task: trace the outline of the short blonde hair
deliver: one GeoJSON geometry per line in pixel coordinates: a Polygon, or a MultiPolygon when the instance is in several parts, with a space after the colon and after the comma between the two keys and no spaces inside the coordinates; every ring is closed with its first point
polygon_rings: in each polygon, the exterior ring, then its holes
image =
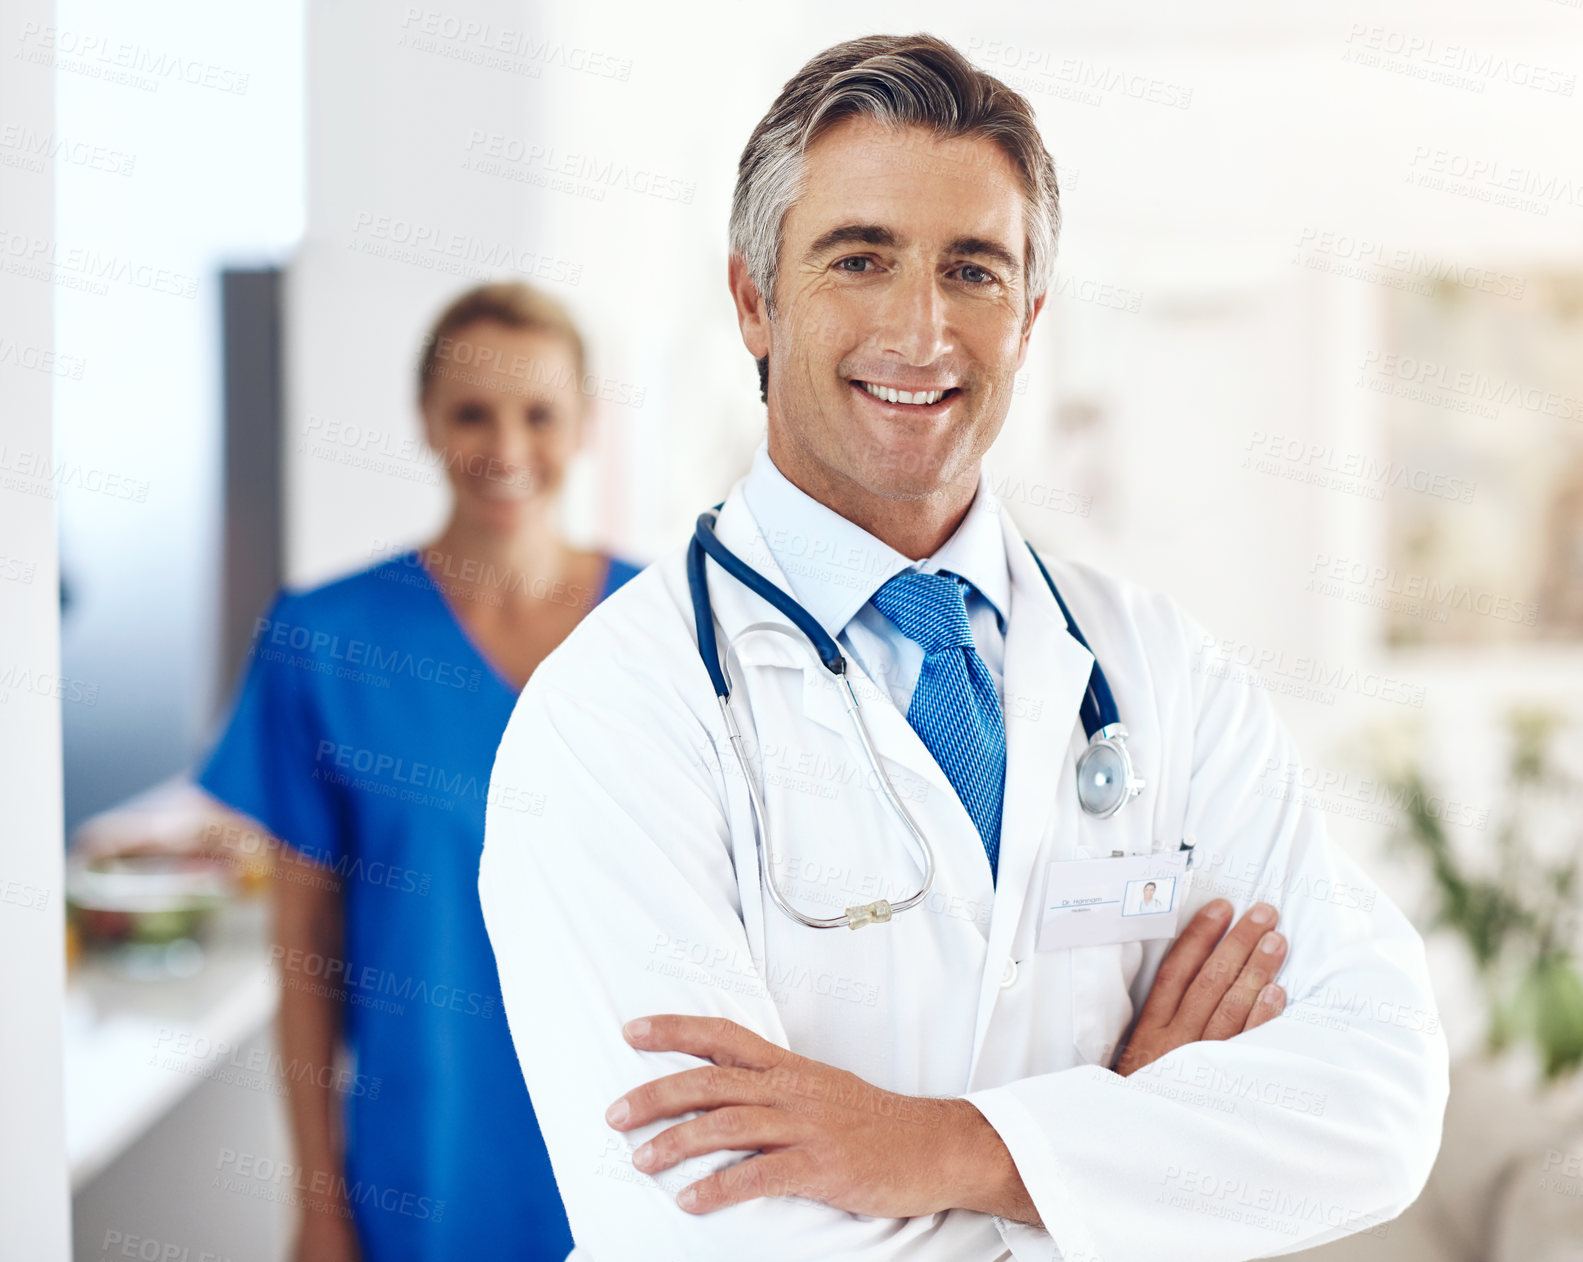
{"type": "Polygon", "coordinates": [[[419,363],[417,385],[420,402],[426,398],[433,380],[438,373],[442,347],[465,328],[478,322],[492,321],[514,329],[543,332],[563,339],[572,350],[577,372],[577,388],[581,391],[586,368],[584,341],[566,306],[551,296],[522,282],[497,282],[478,286],[459,295],[441,312],[426,334],[419,363]]]}

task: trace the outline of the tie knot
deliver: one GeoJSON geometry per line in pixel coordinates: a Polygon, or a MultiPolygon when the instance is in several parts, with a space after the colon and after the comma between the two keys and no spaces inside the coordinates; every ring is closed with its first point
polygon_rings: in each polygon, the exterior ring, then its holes
{"type": "Polygon", "coordinates": [[[930,574],[909,570],[893,576],[872,596],[872,603],[901,633],[921,646],[927,655],[949,648],[971,648],[974,644],[966,608],[967,581],[949,572],[930,574]]]}

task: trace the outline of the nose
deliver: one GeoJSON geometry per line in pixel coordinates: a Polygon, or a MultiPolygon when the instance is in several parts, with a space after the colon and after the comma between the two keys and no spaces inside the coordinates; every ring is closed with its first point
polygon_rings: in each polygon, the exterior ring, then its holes
{"type": "Polygon", "coordinates": [[[910,366],[922,367],[934,363],[951,350],[946,301],[931,267],[904,269],[887,288],[881,309],[879,349],[887,354],[894,355],[910,366]]]}
{"type": "Polygon", "coordinates": [[[505,408],[496,410],[484,444],[488,465],[486,475],[491,479],[514,484],[530,473],[534,455],[534,440],[523,425],[514,421],[505,408]]]}

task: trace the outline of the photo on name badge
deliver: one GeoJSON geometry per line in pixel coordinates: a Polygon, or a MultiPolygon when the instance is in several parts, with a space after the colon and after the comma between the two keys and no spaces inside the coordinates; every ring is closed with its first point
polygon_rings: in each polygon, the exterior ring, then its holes
{"type": "Polygon", "coordinates": [[[1129,881],[1124,887],[1121,914],[1125,916],[1150,915],[1166,913],[1172,910],[1176,880],[1173,876],[1129,881]]]}

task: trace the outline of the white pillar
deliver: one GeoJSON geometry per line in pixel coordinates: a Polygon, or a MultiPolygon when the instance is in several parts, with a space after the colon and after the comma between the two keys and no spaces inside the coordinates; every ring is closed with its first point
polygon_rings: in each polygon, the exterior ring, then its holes
{"type": "MultiPolygon", "coordinates": [[[[26,256],[47,257],[54,234],[52,166],[40,170],[0,164],[0,203],[4,221],[0,276],[0,344],[15,350],[0,357],[0,631],[0,875],[0,956],[4,969],[4,1011],[0,1018],[0,1225],[0,1260],[63,1262],[70,1255],[69,1196],[65,1159],[61,1032],[64,988],[61,703],[52,684],[59,681],[58,565],[54,484],[48,476],[12,475],[19,467],[49,469],[52,453],[53,286],[19,272],[26,256]]],[[[54,128],[53,76],[49,66],[14,56],[25,30],[47,29],[54,20],[51,0],[0,0],[0,117],[8,126],[46,137],[54,128]]]]}

